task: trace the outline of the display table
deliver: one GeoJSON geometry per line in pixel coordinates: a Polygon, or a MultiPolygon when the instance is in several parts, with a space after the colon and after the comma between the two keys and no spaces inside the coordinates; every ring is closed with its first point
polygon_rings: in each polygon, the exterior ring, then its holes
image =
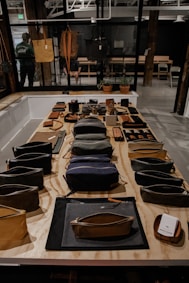
{"type": "MultiPolygon", "coordinates": [[[[27,215],[27,225],[30,239],[28,243],[11,249],[0,251],[0,264],[5,264],[10,265],[14,264],[23,265],[53,265],[76,266],[99,266],[103,265],[112,266],[181,266],[189,265],[189,258],[188,253],[189,249],[188,232],[188,226],[189,208],[181,208],[158,205],[143,202],[140,195],[140,187],[136,184],[128,155],[128,144],[126,140],[121,142],[116,142],[113,137],[111,126],[107,126],[107,134],[110,138],[113,148],[113,159],[118,169],[121,178],[119,186],[110,191],[98,192],[76,192],[69,197],[74,198],[120,198],[131,197],[135,199],[137,208],[148,243],[149,247],[144,249],[112,250],[86,250],[72,251],[68,250],[64,251],[48,250],[45,249],[57,197],[63,197],[70,191],[65,181],[64,177],[69,160],[69,151],[71,143],[74,139],[72,131],[75,123],[70,123],[64,122],[64,117],[58,117],[63,123],[62,130],[66,131],[64,142],[59,154],[53,154],[52,169],[52,174],[44,176],[44,182],[45,188],[39,192],[40,202],[40,209],[27,215]],[[156,216],[163,213],[170,214],[179,218],[184,232],[184,241],[178,245],[171,245],[157,240],[154,236],[153,224],[156,216]]],[[[34,134],[38,131],[48,131],[44,126],[42,121],[34,134]]],[[[176,167],[176,175],[181,176],[179,171],[176,167]]],[[[121,126],[120,116],[117,125],[121,126]]],[[[188,184],[184,184],[186,188],[189,189],[188,184]]],[[[69,110],[67,108],[63,115],[69,110]]],[[[52,136],[54,131],[47,129],[52,132],[52,136]]]]}

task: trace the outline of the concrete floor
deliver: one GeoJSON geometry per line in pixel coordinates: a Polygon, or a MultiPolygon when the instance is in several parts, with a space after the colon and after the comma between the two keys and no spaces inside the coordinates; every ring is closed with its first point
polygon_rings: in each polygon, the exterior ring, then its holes
{"type": "Polygon", "coordinates": [[[138,79],[137,92],[139,96],[137,103],[137,107],[147,122],[154,132],[156,136],[160,141],[164,142],[164,148],[168,150],[169,155],[173,160],[175,164],[179,170],[182,174],[185,180],[189,183],[189,118],[184,117],[173,112],[176,93],[177,87],[170,88],[168,80],[161,80],[153,79],[152,87],[142,87],[142,79],[138,79]]]}

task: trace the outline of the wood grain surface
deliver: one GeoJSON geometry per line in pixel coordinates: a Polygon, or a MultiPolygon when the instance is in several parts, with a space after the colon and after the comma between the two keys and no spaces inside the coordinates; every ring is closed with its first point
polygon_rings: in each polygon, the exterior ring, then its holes
{"type": "MultiPolygon", "coordinates": [[[[140,195],[140,187],[136,184],[128,155],[128,144],[125,138],[125,142],[118,142],[114,140],[111,126],[107,126],[107,134],[110,138],[113,148],[113,155],[112,160],[116,165],[120,174],[120,185],[111,191],[105,192],[77,192],[70,196],[75,198],[118,197],[135,197],[138,210],[149,245],[149,249],[139,250],[80,251],[47,251],[45,247],[50,227],[54,209],[55,201],[57,196],[64,196],[70,191],[63,177],[66,171],[70,156],[70,147],[74,138],[72,132],[74,123],[68,123],[64,122],[64,117],[57,118],[63,122],[63,126],[61,130],[66,130],[66,135],[63,145],[59,154],[53,155],[52,162],[52,174],[44,176],[44,180],[45,188],[39,192],[40,202],[40,210],[27,214],[27,224],[29,235],[28,242],[20,246],[5,250],[0,250],[0,264],[7,264],[60,265],[74,266],[78,265],[82,266],[87,265],[96,266],[107,265],[120,266],[118,265],[133,266],[146,266],[155,265],[162,266],[166,265],[170,266],[175,265],[189,265],[189,249],[188,230],[189,208],[180,208],[157,205],[143,202],[140,195]],[[184,238],[182,242],[176,245],[172,245],[159,241],[154,237],[153,224],[156,216],[163,213],[167,213],[179,218],[184,232],[184,238]]],[[[47,131],[46,127],[43,127],[43,122],[48,119],[46,117],[36,130],[34,134],[38,131],[47,131]]],[[[177,167],[175,175],[182,177],[177,167]]],[[[189,189],[188,184],[185,183],[185,187],[189,189]]],[[[121,127],[120,119],[117,124],[121,127]]],[[[67,107],[66,110],[63,115],[67,114],[67,107]]],[[[53,137],[53,130],[47,130],[52,132],[53,137]]]]}

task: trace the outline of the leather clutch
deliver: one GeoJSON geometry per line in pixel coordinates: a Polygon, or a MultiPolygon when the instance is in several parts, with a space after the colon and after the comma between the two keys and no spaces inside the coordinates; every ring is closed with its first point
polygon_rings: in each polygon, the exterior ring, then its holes
{"type": "Polygon", "coordinates": [[[0,237],[0,249],[2,250],[10,248],[10,247],[20,245],[24,239],[28,234],[26,219],[26,211],[24,210],[18,209],[11,207],[0,205],[0,232],[1,230],[0,237]]]}
{"type": "Polygon", "coordinates": [[[44,178],[43,169],[41,168],[35,168],[23,166],[17,166],[3,172],[0,172],[0,185],[7,184],[23,184],[33,186],[37,186],[39,190],[43,189],[44,187],[44,178]]]}
{"type": "Polygon", "coordinates": [[[48,153],[44,153],[33,152],[29,153],[25,153],[8,160],[7,161],[7,165],[9,169],[10,169],[17,166],[23,166],[37,168],[43,168],[44,175],[49,174],[51,173],[52,163],[51,164],[52,159],[52,155],[48,153]]]}
{"type": "Polygon", "coordinates": [[[168,173],[158,171],[154,170],[143,170],[141,171],[135,171],[135,180],[138,185],[147,186],[155,184],[166,184],[180,186],[183,184],[183,179],[181,178],[179,178],[168,173]]]}
{"type": "Polygon", "coordinates": [[[155,170],[168,173],[172,171],[174,172],[175,171],[174,164],[173,160],[164,160],[157,158],[147,157],[143,157],[141,158],[133,158],[129,161],[131,161],[131,166],[134,171],[149,170],[155,170]]]}
{"type": "Polygon", "coordinates": [[[156,204],[172,206],[179,207],[189,207],[189,192],[187,192],[184,188],[180,186],[176,186],[165,184],[157,184],[149,186],[144,186],[140,188],[140,193],[142,198],[144,202],[147,202],[156,204]]]}
{"type": "Polygon", "coordinates": [[[134,218],[133,216],[125,216],[118,214],[107,212],[103,212],[105,213],[98,213],[92,214],[82,218],[77,218],[71,222],[72,227],[76,237],[79,238],[104,238],[126,236],[130,234],[131,229],[134,218]]]}
{"type": "Polygon", "coordinates": [[[163,235],[159,233],[158,232],[159,226],[161,221],[162,215],[158,215],[155,219],[154,224],[154,234],[156,238],[160,240],[171,244],[171,243],[175,244],[179,242],[181,240],[182,236],[182,230],[181,223],[179,220],[174,234],[175,235],[171,237],[163,235]]]}
{"type": "Polygon", "coordinates": [[[37,152],[46,153],[52,154],[52,143],[50,142],[36,141],[32,141],[34,142],[30,142],[17,146],[13,147],[12,149],[15,157],[25,153],[37,152]]]}
{"type": "Polygon", "coordinates": [[[18,209],[22,209],[26,210],[26,212],[36,211],[39,207],[39,200],[38,187],[31,186],[18,184],[6,184],[0,186],[0,204],[7,206],[13,207],[18,209]]]}

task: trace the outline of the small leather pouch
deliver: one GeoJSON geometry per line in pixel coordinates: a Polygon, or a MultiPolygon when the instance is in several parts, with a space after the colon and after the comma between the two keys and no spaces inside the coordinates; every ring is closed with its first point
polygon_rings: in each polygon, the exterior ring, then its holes
{"type": "Polygon", "coordinates": [[[18,184],[6,184],[0,186],[0,203],[3,205],[13,207],[18,209],[22,209],[26,210],[26,212],[36,211],[39,207],[39,202],[38,187],[31,186],[18,184]]]}
{"type": "Polygon", "coordinates": [[[13,246],[17,246],[22,244],[24,240],[24,239],[28,234],[27,226],[26,221],[26,211],[24,210],[18,209],[11,207],[0,205],[0,232],[1,230],[0,237],[0,248],[1,250],[8,249],[13,246]]]}
{"type": "Polygon", "coordinates": [[[162,149],[164,145],[162,142],[159,142],[155,140],[143,139],[136,139],[132,141],[128,141],[128,148],[129,150],[146,149],[162,149]]]}
{"type": "Polygon", "coordinates": [[[140,193],[142,198],[144,202],[154,203],[156,204],[172,206],[179,207],[189,207],[189,193],[183,188],[184,187],[165,184],[154,184],[156,185],[144,186],[140,188],[140,193]]]}
{"type": "Polygon", "coordinates": [[[7,165],[9,170],[10,169],[17,166],[23,166],[37,168],[43,168],[44,175],[49,174],[51,173],[52,163],[52,155],[48,153],[30,152],[32,153],[25,153],[18,156],[14,158],[7,160],[7,165]]]}
{"type": "Polygon", "coordinates": [[[167,152],[165,149],[158,149],[154,148],[156,149],[150,148],[151,149],[145,148],[138,149],[140,148],[133,150],[128,150],[128,157],[131,158],[136,158],[147,157],[151,157],[158,158],[164,160],[166,158],[167,152]]]}
{"type": "Polygon", "coordinates": [[[173,172],[175,171],[174,164],[173,160],[164,160],[157,158],[147,157],[143,157],[141,158],[134,158],[130,160],[131,162],[131,166],[134,171],[149,170],[155,170],[164,172],[168,173],[173,172]]]}
{"type": "Polygon", "coordinates": [[[21,184],[33,186],[37,186],[39,190],[43,189],[44,187],[44,176],[43,169],[41,168],[37,168],[22,166],[17,166],[3,172],[0,172],[0,185],[9,184],[21,184]]]}
{"type": "Polygon", "coordinates": [[[79,238],[104,238],[115,237],[126,236],[130,234],[131,229],[134,218],[133,216],[125,216],[113,213],[107,212],[103,212],[105,213],[98,213],[92,214],[82,218],[77,218],[71,222],[72,227],[76,237],[79,238]]]}
{"type": "Polygon", "coordinates": [[[172,175],[167,173],[154,170],[144,170],[140,171],[135,171],[135,181],[136,181],[138,185],[147,186],[155,184],[166,184],[180,186],[183,184],[183,179],[172,175]]]}
{"type": "Polygon", "coordinates": [[[36,141],[32,141],[34,142],[29,142],[18,146],[12,147],[13,152],[15,157],[25,153],[38,152],[43,153],[47,153],[52,154],[52,143],[50,142],[36,141]]]}

